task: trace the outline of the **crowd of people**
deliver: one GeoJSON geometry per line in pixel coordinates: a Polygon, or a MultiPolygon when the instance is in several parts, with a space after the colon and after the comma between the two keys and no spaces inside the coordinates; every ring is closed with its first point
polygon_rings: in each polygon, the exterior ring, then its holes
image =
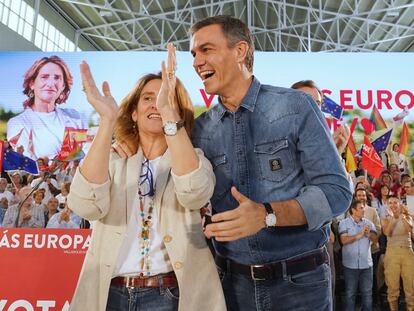
{"type": "Polygon", "coordinates": [[[414,182],[408,171],[400,171],[396,165],[391,164],[383,171],[379,180],[361,175],[354,177],[354,190],[353,201],[347,213],[334,219],[331,227],[335,237],[334,242],[336,277],[340,284],[337,289],[337,294],[341,299],[341,305],[346,306],[345,310],[355,310],[356,297],[360,294],[363,310],[371,310],[375,307],[379,310],[386,310],[388,300],[390,310],[399,310],[398,305],[403,304],[400,293],[400,278],[401,280],[401,290],[404,294],[407,310],[414,310],[414,265],[413,240],[414,182]]]}
{"type": "Polygon", "coordinates": [[[39,175],[33,175],[21,170],[10,172],[2,172],[2,176],[0,179],[0,226],[5,227],[28,228],[89,228],[89,223],[81,218],[71,211],[67,204],[67,195],[69,194],[72,178],[80,161],[72,161],[62,169],[61,165],[51,161],[45,157],[37,160],[39,171],[39,175]]]}

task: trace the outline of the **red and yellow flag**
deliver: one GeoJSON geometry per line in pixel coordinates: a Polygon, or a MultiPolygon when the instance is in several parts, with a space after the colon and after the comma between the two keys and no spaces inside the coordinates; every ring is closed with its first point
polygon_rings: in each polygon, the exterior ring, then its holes
{"type": "Polygon", "coordinates": [[[345,164],[347,172],[351,172],[357,170],[357,163],[355,158],[356,150],[355,143],[354,143],[352,135],[350,135],[346,150],[346,153],[345,164]]]}

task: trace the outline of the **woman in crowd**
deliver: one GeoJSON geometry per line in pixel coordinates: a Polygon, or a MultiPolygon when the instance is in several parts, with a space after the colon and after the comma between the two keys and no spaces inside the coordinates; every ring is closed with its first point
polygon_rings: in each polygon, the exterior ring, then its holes
{"type": "Polygon", "coordinates": [[[372,203],[372,207],[376,208],[377,211],[380,218],[383,219],[385,218],[387,214],[386,209],[387,211],[387,202],[390,194],[390,190],[389,186],[385,185],[382,185],[379,192],[376,197],[375,196],[372,203]]]}
{"type": "Polygon", "coordinates": [[[407,308],[408,311],[414,311],[414,253],[412,247],[412,241],[411,237],[413,228],[413,217],[409,215],[405,207],[396,196],[391,195],[388,200],[388,216],[383,222],[383,231],[387,238],[387,247],[384,260],[385,280],[388,288],[387,297],[391,311],[398,311],[398,300],[400,292],[400,278],[402,278],[407,308]]]}
{"type": "Polygon", "coordinates": [[[56,198],[58,201],[59,205],[64,204],[65,204],[67,199],[67,195],[68,195],[70,191],[70,187],[71,183],[69,182],[65,182],[61,183],[61,188],[60,186],[61,193],[56,196],[56,198]]]}
{"type": "Polygon", "coordinates": [[[99,130],[87,155],[74,177],[68,197],[69,206],[79,215],[89,220],[95,220],[92,243],[88,251],[71,307],[74,310],[157,310],[225,310],[224,297],[214,262],[203,235],[199,211],[212,196],[214,185],[214,176],[211,165],[200,150],[193,148],[189,136],[194,119],[191,101],[183,86],[175,76],[175,48],[170,44],[168,48],[168,66],[162,65],[162,74],[149,74],[142,77],[128,96],[124,99],[119,108],[112,97],[107,83],[102,84],[103,95],[98,91],[86,63],[81,64],[81,73],[87,99],[100,116],[99,130]],[[126,160],[110,152],[114,128],[116,140],[124,143],[136,154],[126,160]]]}
{"type": "Polygon", "coordinates": [[[28,70],[25,74],[23,84],[23,92],[27,97],[23,104],[24,111],[17,116],[9,120],[7,124],[7,139],[18,138],[16,145],[24,147],[24,154],[34,159],[46,156],[53,158],[60,150],[64,134],[65,127],[80,128],[87,128],[87,124],[81,118],[80,114],[74,109],[65,109],[58,107],[61,104],[65,103],[68,98],[73,83],[73,79],[68,67],[64,61],[57,56],[44,57],[36,61],[28,70]]]}
{"type": "Polygon", "coordinates": [[[409,170],[409,164],[407,159],[405,155],[401,153],[400,152],[400,147],[398,143],[394,143],[392,146],[392,150],[390,152],[388,148],[390,161],[391,164],[395,164],[397,165],[400,172],[407,173],[409,170]]]}

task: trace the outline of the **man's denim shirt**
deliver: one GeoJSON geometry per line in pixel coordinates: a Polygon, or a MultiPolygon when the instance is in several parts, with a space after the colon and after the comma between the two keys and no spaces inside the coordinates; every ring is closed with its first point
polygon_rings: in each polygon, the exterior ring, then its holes
{"type": "Polygon", "coordinates": [[[260,84],[255,77],[239,108],[234,113],[230,112],[220,103],[204,113],[196,120],[192,136],[194,146],[201,148],[212,164],[216,178],[216,185],[211,202],[215,213],[233,209],[239,205],[229,192],[232,186],[255,202],[271,202],[296,199],[302,207],[308,222],[308,226],[281,228],[267,228],[260,230],[257,234],[231,242],[222,243],[214,241],[214,245],[218,254],[244,264],[260,264],[285,259],[314,250],[324,245],[328,237],[328,225],[332,218],[344,212],[348,207],[352,196],[349,183],[324,117],[311,97],[302,92],[260,84]]]}

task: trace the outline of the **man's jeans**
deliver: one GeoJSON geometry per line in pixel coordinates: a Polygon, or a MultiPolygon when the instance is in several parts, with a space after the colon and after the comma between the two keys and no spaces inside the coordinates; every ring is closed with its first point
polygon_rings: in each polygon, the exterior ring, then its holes
{"type": "Polygon", "coordinates": [[[253,281],[249,276],[234,273],[224,272],[219,269],[219,274],[221,279],[226,301],[228,311],[251,311],[255,310],[259,311],[293,311],[309,310],[328,311],[332,310],[331,281],[331,272],[328,264],[322,264],[313,271],[292,275],[286,275],[281,279],[253,281]]]}
{"type": "Polygon", "coordinates": [[[372,267],[365,269],[350,269],[343,266],[343,270],[345,282],[345,290],[346,302],[345,311],[355,311],[355,302],[359,285],[359,291],[361,295],[362,305],[362,311],[372,310],[372,297],[373,275],[372,267]]]}
{"type": "Polygon", "coordinates": [[[128,289],[124,286],[117,286],[111,285],[110,287],[106,311],[151,311],[155,310],[160,311],[174,311],[178,310],[179,291],[178,287],[174,288],[165,288],[161,287],[153,288],[136,288],[128,289]]]}

